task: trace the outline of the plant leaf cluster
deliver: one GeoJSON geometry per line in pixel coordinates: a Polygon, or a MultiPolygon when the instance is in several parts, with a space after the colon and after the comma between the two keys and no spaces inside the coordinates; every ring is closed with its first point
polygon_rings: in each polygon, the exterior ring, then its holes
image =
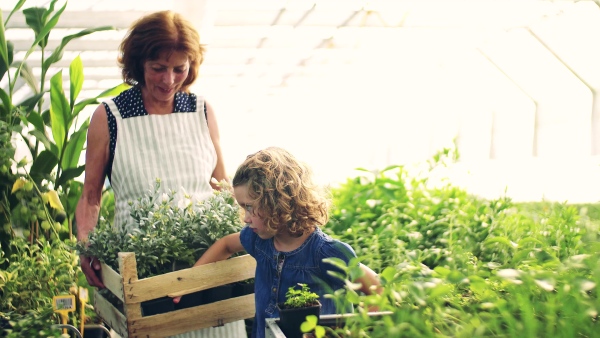
{"type": "Polygon", "coordinates": [[[0,247],[0,262],[5,260],[9,264],[6,270],[0,270],[0,317],[8,321],[12,327],[6,330],[9,337],[28,337],[33,331],[37,337],[39,331],[45,331],[50,337],[53,331],[49,327],[58,321],[57,315],[52,310],[52,298],[58,295],[69,294],[76,281],[79,272],[77,256],[60,241],[42,241],[32,244],[28,243],[25,239],[18,237],[11,242],[10,256],[5,257],[6,248],[0,247]]]}
{"type": "Polygon", "coordinates": [[[98,104],[100,98],[114,96],[127,87],[119,85],[91,98],[79,98],[84,80],[82,60],[78,55],[71,61],[68,72],[68,84],[63,84],[63,69],[56,69],[56,63],[62,60],[65,48],[73,40],[101,31],[113,30],[115,27],[105,26],[85,29],[63,37],[51,51],[48,47],[51,35],[67,5],[57,6],[57,0],[50,1],[46,7],[33,7],[22,9],[27,1],[22,0],[17,2],[5,20],[0,16],[0,79],[5,85],[0,90],[0,144],[1,148],[0,167],[0,233],[7,234],[6,238],[12,238],[16,232],[28,231],[31,237],[39,234],[39,223],[43,221],[51,222],[56,221],[56,215],[50,215],[50,211],[32,199],[10,193],[13,183],[22,178],[32,181],[38,193],[31,198],[40,198],[41,193],[53,191],[58,194],[64,207],[61,211],[61,223],[65,222],[69,231],[75,208],[82,190],[82,183],[74,180],[84,172],[84,165],[79,164],[90,119],[80,117],[80,113],[90,104],[98,104]],[[15,59],[16,52],[12,42],[6,39],[6,27],[13,15],[21,9],[26,24],[34,35],[31,45],[19,61],[15,59]],[[20,138],[28,154],[24,159],[15,159],[15,148],[13,141],[20,138]],[[33,55],[39,56],[39,64],[31,65],[28,58],[33,55]],[[39,211],[45,213],[46,217],[34,217],[39,211]],[[25,98],[21,98],[23,92],[27,93],[25,98]],[[26,209],[30,212],[23,216],[26,209]]]}
{"type": "Polygon", "coordinates": [[[296,283],[298,285],[289,287],[286,293],[286,298],[284,304],[284,308],[300,308],[318,305],[319,295],[311,291],[308,285],[304,283],[296,283]],[[300,289],[296,289],[296,286],[300,286],[300,289]]]}
{"type": "Polygon", "coordinates": [[[357,316],[348,319],[344,327],[335,331],[342,336],[397,337],[596,337],[600,301],[597,296],[600,283],[600,222],[595,204],[583,206],[545,202],[518,204],[505,197],[489,200],[474,196],[446,181],[434,185],[432,180],[440,166],[446,165],[452,151],[445,150],[430,162],[428,170],[416,176],[403,166],[392,166],[380,172],[364,171],[364,175],[350,179],[345,184],[333,189],[334,205],[330,222],[323,230],[355,247],[360,261],[379,273],[384,288],[381,295],[362,295],[355,290],[356,261],[345,268],[343,262],[329,261],[345,271],[346,288],[326,295],[342,306],[353,305],[357,316]],[[371,305],[393,314],[374,319],[366,315],[371,305]]]}
{"type": "Polygon", "coordinates": [[[144,278],[173,271],[178,267],[191,267],[204,252],[218,239],[226,235],[240,231],[243,226],[240,215],[240,209],[228,188],[213,192],[212,196],[203,201],[191,202],[175,201],[175,192],[163,193],[160,189],[160,180],[157,180],[153,188],[135,201],[131,201],[131,213],[134,223],[127,226],[112,225],[103,218],[89,236],[89,241],[85,243],[78,243],[75,248],[83,255],[95,257],[118,271],[118,252],[135,252],[137,261],[138,277],[144,278]]]}

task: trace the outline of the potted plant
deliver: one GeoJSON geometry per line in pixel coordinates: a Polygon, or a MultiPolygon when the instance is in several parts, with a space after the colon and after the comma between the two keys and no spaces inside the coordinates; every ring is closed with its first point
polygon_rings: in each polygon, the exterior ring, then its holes
{"type": "MultiPolygon", "coordinates": [[[[160,179],[156,179],[153,189],[132,203],[131,215],[137,225],[132,229],[110,224],[107,220],[102,218],[96,228],[90,233],[87,245],[79,242],[75,248],[81,254],[95,257],[118,272],[118,252],[135,252],[138,278],[142,279],[171,272],[183,268],[190,268],[216,240],[228,234],[240,231],[243,226],[240,216],[240,208],[235,202],[231,190],[224,186],[222,190],[214,192],[212,196],[203,201],[193,202],[189,200],[174,202],[175,192],[163,193],[160,188],[160,179]]],[[[157,314],[203,304],[214,290],[207,290],[183,296],[181,302],[175,307],[171,298],[167,297],[141,303],[144,315],[157,314]]],[[[231,288],[228,295],[218,300],[232,297],[231,288]]]]}
{"type": "Polygon", "coordinates": [[[319,318],[320,315],[321,305],[318,294],[312,292],[307,284],[302,283],[298,283],[299,289],[294,286],[291,286],[286,293],[286,301],[277,305],[280,317],[279,321],[279,325],[286,337],[291,338],[296,337],[301,338],[303,334],[300,328],[301,324],[305,321],[307,316],[313,315],[319,318]]]}
{"type": "Polygon", "coordinates": [[[233,293],[235,297],[240,296],[246,295],[254,293],[254,287],[255,283],[254,278],[250,278],[250,279],[245,280],[235,283],[233,293]]]}

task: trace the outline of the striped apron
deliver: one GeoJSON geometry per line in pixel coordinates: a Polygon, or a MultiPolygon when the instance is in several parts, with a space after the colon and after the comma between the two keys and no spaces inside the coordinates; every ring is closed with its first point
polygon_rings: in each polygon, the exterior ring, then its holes
{"type": "MultiPolygon", "coordinates": [[[[135,227],[130,214],[129,201],[135,201],[143,195],[152,191],[157,178],[161,179],[160,192],[176,191],[175,204],[187,195],[193,202],[206,199],[212,195],[213,191],[209,183],[217,161],[216,154],[209,132],[204,112],[204,102],[199,99],[196,113],[175,113],[164,115],[150,115],[131,117],[124,120],[113,100],[107,102],[117,122],[117,141],[112,170],[111,183],[115,198],[115,215],[114,226],[135,227]]],[[[174,336],[180,338],[217,337],[229,337],[234,338],[247,337],[244,322],[240,320],[220,327],[203,329],[174,336]]]]}

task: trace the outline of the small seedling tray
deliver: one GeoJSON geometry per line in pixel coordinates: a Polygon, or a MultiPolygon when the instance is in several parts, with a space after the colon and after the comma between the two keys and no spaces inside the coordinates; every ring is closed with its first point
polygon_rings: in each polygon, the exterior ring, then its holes
{"type": "Polygon", "coordinates": [[[123,308],[119,309],[98,292],[94,296],[94,304],[96,311],[106,324],[124,338],[151,338],[164,337],[197,330],[202,328],[220,326],[231,322],[254,317],[255,307],[253,294],[230,298],[212,303],[149,316],[142,316],[141,304],[158,298],[179,296],[253,278],[257,262],[249,254],[222,261],[138,280],[135,253],[119,253],[119,273],[102,263],[102,277],[105,287],[122,302],[123,308]]]}
{"type": "MultiPolygon", "coordinates": [[[[319,318],[318,325],[323,326],[327,326],[331,327],[338,326],[343,326],[347,318],[352,317],[357,315],[353,313],[345,313],[343,314],[334,314],[320,315],[319,318]]],[[[286,338],[286,336],[282,330],[279,325],[279,318],[266,318],[265,335],[266,338],[286,338]]],[[[383,312],[369,312],[368,315],[370,317],[380,317],[390,315],[394,313],[387,311],[383,312]]]]}

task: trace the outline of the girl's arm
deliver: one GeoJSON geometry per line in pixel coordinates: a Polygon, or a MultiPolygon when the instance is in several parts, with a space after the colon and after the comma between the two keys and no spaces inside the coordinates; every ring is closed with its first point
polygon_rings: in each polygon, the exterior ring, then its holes
{"type": "Polygon", "coordinates": [[[235,253],[243,251],[244,249],[241,243],[240,236],[240,232],[228,235],[218,240],[209,248],[207,250],[194,265],[195,266],[211,263],[227,259],[228,258],[235,253]]]}
{"type": "MultiPolygon", "coordinates": [[[[381,287],[379,279],[377,275],[373,270],[366,266],[360,263],[360,267],[364,274],[364,275],[355,281],[362,284],[360,291],[368,295],[375,294],[373,293],[382,294],[383,288],[381,287]]],[[[379,311],[379,307],[372,305],[368,307],[368,312],[375,312],[379,311]]]]}
{"type": "Polygon", "coordinates": [[[373,270],[361,263],[360,265],[359,265],[364,274],[362,277],[358,278],[355,282],[360,283],[362,285],[360,289],[364,294],[370,295],[374,293],[380,294],[382,291],[382,287],[380,286],[380,282],[377,274],[373,270]]]}

